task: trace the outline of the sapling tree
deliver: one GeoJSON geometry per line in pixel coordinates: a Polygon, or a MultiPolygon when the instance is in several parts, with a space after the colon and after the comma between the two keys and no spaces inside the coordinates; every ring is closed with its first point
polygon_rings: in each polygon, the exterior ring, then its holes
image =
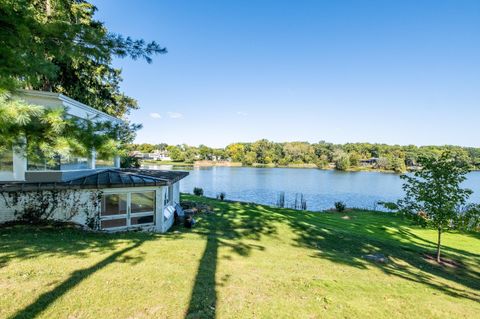
{"type": "Polygon", "coordinates": [[[469,172],[467,166],[453,153],[447,151],[436,157],[423,157],[418,160],[421,168],[412,175],[414,176],[404,175],[400,177],[405,180],[403,187],[405,194],[405,198],[399,201],[400,210],[422,221],[425,226],[432,227],[438,231],[438,235],[436,257],[437,262],[441,262],[441,243],[442,233],[446,231],[452,227],[458,217],[458,208],[465,204],[472,191],[468,189],[461,188],[461,183],[466,179],[465,175],[469,172]]]}

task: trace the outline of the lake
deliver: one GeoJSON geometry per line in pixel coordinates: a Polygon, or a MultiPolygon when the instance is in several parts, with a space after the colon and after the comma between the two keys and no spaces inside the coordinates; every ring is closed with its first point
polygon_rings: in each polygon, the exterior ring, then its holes
{"type": "MultiPolygon", "coordinates": [[[[306,201],[308,210],[323,210],[332,208],[335,201],[343,201],[350,207],[373,209],[383,209],[375,204],[379,201],[395,201],[403,196],[402,181],[398,174],[374,172],[344,172],[333,170],[282,168],[221,167],[184,168],[180,169],[189,171],[190,175],[181,181],[180,192],[192,193],[194,187],[200,187],[204,189],[205,196],[214,197],[221,192],[225,192],[227,199],[270,205],[276,205],[280,192],[285,192],[285,202],[287,207],[292,207],[296,194],[302,193],[306,201]]],[[[474,192],[469,201],[480,202],[480,172],[471,172],[463,186],[472,189],[474,192]]],[[[173,169],[172,165],[146,165],[142,168],[159,169],[173,169]]]]}

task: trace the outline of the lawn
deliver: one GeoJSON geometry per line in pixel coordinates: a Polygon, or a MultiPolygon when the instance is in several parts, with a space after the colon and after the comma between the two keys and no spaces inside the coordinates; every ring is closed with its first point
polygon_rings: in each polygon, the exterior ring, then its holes
{"type": "MultiPolygon", "coordinates": [[[[385,213],[356,211],[347,213],[318,213],[276,209],[265,206],[203,200],[214,206],[214,213],[199,215],[196,227],[192,231],[179,227],[166,234],[153,234],[137,232],[117,234],[94,234],[66,228],[37,228],[22,226],[0,228],[0,318],[288,318],[478,318],[480,310],[480,235],[449,233],[444,236],[444,256],[456,262],[442,266],[430,261],[425,255],[434,251],[436,232],[415,227],[400,217],[385,213]],[[364,259],[365,254],[382,253],[391,260],[386,264],[364,259]]],[[[192,195],[183,197],[192,201],[192,195]]]]}

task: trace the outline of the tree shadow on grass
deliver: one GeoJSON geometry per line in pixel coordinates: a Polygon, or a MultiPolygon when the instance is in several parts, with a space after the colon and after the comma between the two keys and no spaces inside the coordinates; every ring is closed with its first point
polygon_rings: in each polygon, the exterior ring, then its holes
{"type": "Polygon", "coordinates": [[[214,214],[202,214],[199,218],[196,228],[192,232],[205,237],[206,241],[205,249],[200,260],[192,291],[188,308],[184,318],[216,318],[217,296],[217,289],[218,281],[216,277],[218,256],[219,248],[224,247],[228,248],[232,252],[241,256],[248,257],[252,250],[265,250],[263,246],[251,242],[254,241],[260,241],[262,235],[272,235],[276,233],[275,223],[275,219],[274,215],[269,216],[262,213],[256,205],[240,204],[228,204],[219,202],[215,204],[214,214]]]}
{"type": "Polygon", "coordinates": [[[70,227],[36,226],[17,225],[17,226],[0,227],[0,268],[7,266],[12,261],[24,260],[34,258],[40,256],[53,256],[57,257],[74,255],[80,257],[88,258],[91,253],[106,251],[111,251],[118,241],[118,236],[112,237],[112,234],[93,234],[70,227]]]}
{"type": "Polygon", "coordinates": [[[277,236],[276,224],[281,223],[289,226],[295,236],[294,245],[312,250],[312,257],[326,259],[336,263],[364,270],[375,267],[387,274],[424,285],[451,296],[480,302],[480,295],[474,291],[480,291],[480,275],[477,268],[471,266],[480,263],[478,254],[451,247],[444,247],[444,256],[466,260],[465,264],[455,269],[449,269],[433,264],[425,257],[426,253],[434,251],[436,244],[410,232],[409,221],[391,214],[366,212],[358,212],[346,215],[333,213],[308,212],[292,210],[280,210],[266,206],[247,204],[227,204],[209,201],[216,209],[216,214],[202,216],[197,228],[193,231],[206,237],[206,247],[199,265],[186,318],[214,318],[216,314],[217,293],[216,289],[218,284],[215,278],[217,267],[218,251],[219,247],[228,247],[239,255],[248,257],[252,249],[265,249],[259,245],[254,245],[247,239],[259,241],[263,235],[277,236]],[[380,253],[392,260],[387,265],[366,260],[364,255],[380,253]],[[465,288],[455,287],[452,282],[459,284],[465,288]]]}
{"type": "Polygon", "coordinates": [[[414,234],[405,226],[405,222],[399,223],[402,219],[385,216],[381,213],[355,213],[348,217],[351,219],[342,219],[342,214],[328,213],[317,213],[292,211],[285,215],[286,221],[297,236],[296,245],[314,250],[312,257],[321,258],[360,269],[375,267],[381,269],[384,273],[422,284],[452,296],[469,299],[475,301],[480,301],[480,295],[474,291],[480,291],[480,274],[475,266],[480,262],[479,255],[451,247],[444,247],[444,257],[459,260],[465,262],[453,268],[441,266],[428,259],[425,255],[435,251],[435,243],[424,239],[414,234]],[[386,264],[365,260],[364,255],[380,253],[390,258],[391,262],[386,264]],[[462,285],[467,289],[459,289],[448,283],[449,281],[462,285]],[[397,230],[393,232],[386,231],[390,228],[397,230]]]}
{"type": "Polygon", "coordinates": [[[136,264],[143,260],[143,256],[132,257],[125,254],[137,248],[154,236],[147,234],[95,234],[67,228],[47,228],[27,227],[23,226],[10,229],[1,229],[2,242],[1,259],[5,265],[12,260],[19,260],[31,258],[42,255],[64,256],[73,255],[88,257],[92,252],[101,252],[112,251],[114,252],[90,267],[72,272],[68,278],[57,286],[41,295],[28,306],[9,317],[11,319],[34,318],[40,314],[52,304],[76,286],[98,271],[115,262],[123,263],[136,264]],[[128,244],[125,248],[118,250],[118,244],[128,244]],[[40,240],[31,240],[35,238],[43,238],[40,240]]]}

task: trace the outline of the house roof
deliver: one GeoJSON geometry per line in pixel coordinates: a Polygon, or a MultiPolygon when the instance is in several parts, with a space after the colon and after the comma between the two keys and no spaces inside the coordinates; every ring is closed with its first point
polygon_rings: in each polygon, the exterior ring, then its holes
{"type": "Polygon", "coordinates": [[[40,190],[71,189],[92,189],[115,188],[136,187],[167,186],[175,183],[189,175],[189,172],[178,171],[148,170],[144,169],[108,169],[97,171],[92,174],[60,182],[8,182],[0,184],[0,191],[5,191],[10,192],[17,191],[40,190]]]}
{"type": "Polygon", "coordinates": [[[118,118],[96,109],[71,98],[60,93],[49,92],[33,90],[18,90],[18,93],[22,99],[29,103],[39,105],[46,107],[63,107],[67,109],[67,114],[86,119],[92,119],[90,120],[99,119],[105,121],[109,121],[113,123],[122,123],[123,121],[118,118]]]}

